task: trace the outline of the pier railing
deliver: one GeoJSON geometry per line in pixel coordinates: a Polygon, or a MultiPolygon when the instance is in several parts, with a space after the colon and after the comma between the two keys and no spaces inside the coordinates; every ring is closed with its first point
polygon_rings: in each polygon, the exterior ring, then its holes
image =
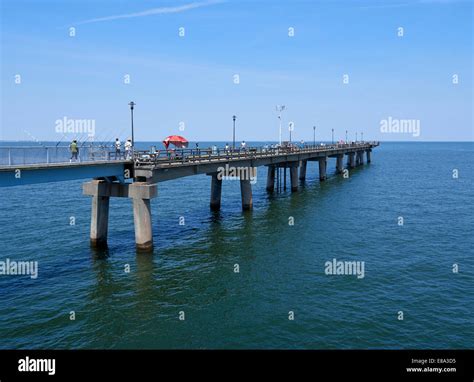
{"type": "Polygon", "coordinates": [[[298,153],[319,152],[335,151],[339,149],[347,149],[362,150],[380,144],[377,142],[358,142],[356,143],[342,143],[327,145],[310,145],[298,146],[294,145],[282,146],[268,146],[237,148],[206,148],[155,150],[139,150],[134,152],[134,161],[136,166],[151,166],[168,165],[221,160],[249,159],[298,153]]]}
{"type": "Polygon", "coordinates": [[[136,166],[148,166],[169,165],[218,160],[249,159],[261,157],[310,152],[329,152],[334,150],[352,148],[356,150],[378,145],[378,142],[358,142],[354,143],[342,143],[327,145],[307,145],[299,146],[292,144],[280,146],[265,146],[228,149],[222,147],[157,150],[153,148],[149,150],[136,150],[128,158],[123,150],[118,154],[110,147],[100,145],[96,146],[79,147],[78,159],[73,158],[69,146],[0,146],[0,166],[11,166],[35,164],[46,164],[76,162],[108,161],[133,159],[136,166]]]}
{"type": "MultiPolygon", "coordinates": [[[[0,165],[5,166],[9,166],[35,164],[41,164],[64,163],[70,162],[72,155],[69,147],[65,146],[5,146],[0,146],[0,165]]],[[[120,159],[115,157],[115,153],[111,154],[110,148],[98,146],[88,146],[86,147],[79,147],[78,157],[77,161],[82,162],[99,161],[115,159],[120,159]]],[[[76,161],[74,158],[72,161],[76,161]]]]}

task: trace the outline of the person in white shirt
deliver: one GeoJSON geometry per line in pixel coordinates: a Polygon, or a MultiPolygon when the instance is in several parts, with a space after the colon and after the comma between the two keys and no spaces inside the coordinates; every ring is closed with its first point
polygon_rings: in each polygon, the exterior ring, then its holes
{"type": "Polygon", "coordinates": [[[115,159],[120,159],[121,142],[120,141],[117,137],[114,144],[115,146],[115,159]]]}
{"type": "Polygon", "coordinates": [[[125,159],[131,159],[132,144],[131,139],[128,139],[125,144],[125,159]]]}
{"type": "Polygon", "coordinates": [[[241,146],[242,150],[245,150],[246,148],[246,142],[244,141],[242,141],[241,146]]]}

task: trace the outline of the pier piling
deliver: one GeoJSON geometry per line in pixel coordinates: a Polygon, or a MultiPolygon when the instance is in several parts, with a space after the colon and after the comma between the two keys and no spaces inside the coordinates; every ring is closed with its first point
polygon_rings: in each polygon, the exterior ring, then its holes
{"type": "Polygon", "coordinates": [[[222,179],[219,179],[217,173],[213,173],[211,176],[211,189],[210,208],[211,210],[216,211],[220,210],[221,204],[222,181],[222,179]]]}
{"type": "Polygon", "coordinates": [[[349,168],[354,168],[355,166],[355,154],[354,152],[350,152],[346,155],[348,156],[348,164],[349,168]]]}
{"type": "Polygon", "coordinates": [[[291,187],[291,191],[294,192],[298,191],[298,167],[296,164],[290,166],[290,175],[291,187]]]}
{"type": "Polygon", "coordinates": [[[340,174],[341,173],[343,172],[343,160],[344,156],[342,153],[341,155],[337,155],[336,160],[336,173],[340,174]]]}
{"type": "Polygon", "coordinates": [[[150,199],[156,197],[157,193],[157,185],[143,182],[125,183],[110,182],[105,180],[93,180],[83,184],[83,193],[92,197],[91,224],[90,240],[93,247],[102,247],[107,246],[108,221],[109,203],[110,197],[125,197],[132,198],[133,202],[133,211],[135,231],[136,247],[138,251],[152,251],[153,245],[151,219],[150,199]]]}
{"type": "Polygon", "coordinates": [[[275,181],[275,167],[274,165],[270,165],[266,167],[268,167],[267,180],[266,190],[269,192],[273,192],[274,191],[275,181]]]}
{"type": "Polygon", "coordinates": [[[318,159],[319,167],[319,177],[320,181],[322,181],[326,180],[326,176],[327,158],[325,157],[323,157],[318,159]]]}
{"type": "Polygon", "coordinates": [[[306,178],[307,160],[303,160],[300,162],[299,179],[299,180],[304,181],[306,178]]]}
{"type": "Polygon", "coordinates": [[[241,194],[242,202],[242,209],[245,210],[252,210],[253,206],[252,191],[250,180],[246,179],[240,179],[241,194]]]}
{"type": "Polygon", "coordinates": [[[93,248],[107,248],[108,227],[109,207],[110,198],[107,196],[101,196],[101,190],[106,187],[105,181],[99,180],[92,180],[92,188],[94,193],[92,197],[91,219],[90,232],[90,243],[93,248]]]}
{"type": "Polygon", "coordinates": [[[135,235],[136,247],[138,251],[152,251],[153,247],[153,237],[151,220],[151,216],[150,199],[145,199],[133,198],[133,211],[135,231],[135,235]]]}

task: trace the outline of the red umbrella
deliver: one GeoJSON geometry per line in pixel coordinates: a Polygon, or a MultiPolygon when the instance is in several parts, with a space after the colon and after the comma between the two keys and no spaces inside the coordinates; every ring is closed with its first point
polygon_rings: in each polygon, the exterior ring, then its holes
{"type": "Polygon", "coordinates": [[[169,136],[163,140],[163,144],[165,145],[166,149],[168,149],[169,144],[173,144],[175,147],[180,148],[184,148],[188,147],[188,143],[189,143],[184,137],[176,135],[171,135],[173,136],[169,136]]]}

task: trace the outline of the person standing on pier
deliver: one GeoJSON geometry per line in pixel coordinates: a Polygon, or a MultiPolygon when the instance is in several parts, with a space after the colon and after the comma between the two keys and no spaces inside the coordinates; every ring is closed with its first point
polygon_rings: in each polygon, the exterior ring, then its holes
{"type": "Polygon", "coordinates": [[[226,143],[225,148],[225,152],[228,153],[229,151],[229,145],[230,144],[226,143]]]}
{"type": "Polygon", "coordinates": [[[121,142],[120,141],[117,137],[114,144],[115,146],[115,159],[120,159],[121,142]]]}
{"type": "Polygon", "coordinates": [[[74,161],[72,160],[76,161],[78,160],[78,156],[79,150],[77,143],[77,140],[73,140],[69,146],[71,154],[70,162],[74,161]]]}
{"type": "Polygon", "coordinates": [[[125,158],[126,160],[131,159],[132,155],[131,154],[132,148],[132,144],[131,139],[128,139],[125,144],[125,158]]]}
{"type": "Polygon", "coordinates": [[[244,152],[246,149],[246,142],[244,141],[243,140],[241,144],[241,148],[244,152]]]}

